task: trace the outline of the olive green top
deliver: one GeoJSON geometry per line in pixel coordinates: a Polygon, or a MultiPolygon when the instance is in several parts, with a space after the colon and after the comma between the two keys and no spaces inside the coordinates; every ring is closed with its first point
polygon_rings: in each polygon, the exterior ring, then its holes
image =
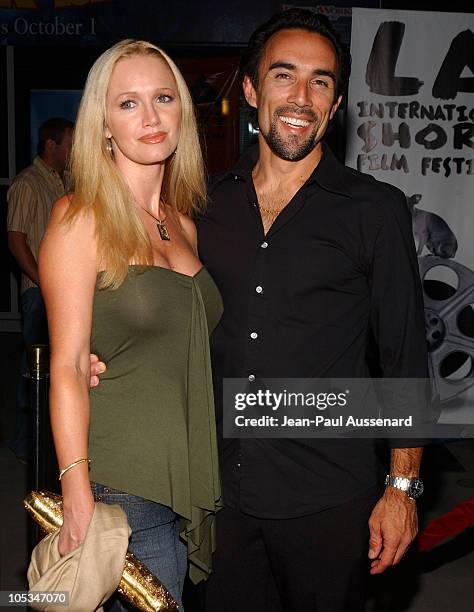
{"type": "Polygon", "coordinates": [[[91,350],[108,365],[99,386],[90,391],[91,417],[89,443],[89,454],[91,461],[91,480],[131,494],[169,506],[184,519],[182,536],[187,540],[191,579],[196,582],[207,576],[214,548],[213,513],[222,505],[218,468],[216,435],[209,348],[209,335],[222,315],[222,303],[220,295],[208,272],[203,268],[193,277],[157,266],[142,268],[130,266],[129,274],[117,290],[96,290],[94,298],[91,350]]]}

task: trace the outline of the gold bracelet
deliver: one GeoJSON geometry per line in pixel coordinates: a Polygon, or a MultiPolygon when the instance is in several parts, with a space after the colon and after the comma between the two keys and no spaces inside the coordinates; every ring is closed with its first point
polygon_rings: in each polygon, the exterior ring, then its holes
{"type": "Polygon", "coordinates": [[[65,468],[60,471],[59,476],[59,481],[61,481],[61,479],[65,473],[77,465],[83,463],[87,462],[90,467],[91,460],[87,458],[83,458],[76,461],[70,464],[65,468]]]}

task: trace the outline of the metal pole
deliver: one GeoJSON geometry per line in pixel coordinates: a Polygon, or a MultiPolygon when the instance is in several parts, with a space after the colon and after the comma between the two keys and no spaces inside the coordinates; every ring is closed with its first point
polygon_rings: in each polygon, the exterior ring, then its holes
{"type": "MultiPolygon", "coordinates": [[[[35,491],[44,490],[57,491],[57,467],[52,439],[49,416],[48,403],[49,371],[49,347],[45,345],[32,345],[27,347],[27,353],[29,372],[28,376],[30,383],[31,433],[31,453],[29,459],[29,468],[28,481],[29,489],[35,491]]],[[[35,525],[30,535],[30,548],[32,549],[43,534],[35,525]]]]}

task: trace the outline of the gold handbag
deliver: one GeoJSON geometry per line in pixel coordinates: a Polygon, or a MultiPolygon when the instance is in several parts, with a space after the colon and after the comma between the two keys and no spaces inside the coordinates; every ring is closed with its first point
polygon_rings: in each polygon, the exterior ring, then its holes
{"type": "MultiPolygon", "coordinates": [[[[178,612],[179,608],[177,603],[157,577],[150,572],[146,566],[131,553],[126,552],[125,564],[118,591],[128,602],[143,612],[178,612]]],[[[61,527],[63,521],[62,496],[53,493],[42,491],[32,491],[23,502],[24,506],[34,519],[47,534],[53,532],[61,527]]]]}

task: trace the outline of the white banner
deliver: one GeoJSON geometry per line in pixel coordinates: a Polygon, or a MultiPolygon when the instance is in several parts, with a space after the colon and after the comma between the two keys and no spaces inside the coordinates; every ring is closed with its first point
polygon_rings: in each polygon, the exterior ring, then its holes
{"type": "Polygon", "coordinates": [[[352,16],[351,54],[353,59],[348,102],[348,137],[346,163],[351,166],[398,187],[405,193],[413,221],[413,228],[425,294],[427,333],[430,350],[430,367],[435,387],[445,405],[450,407],[450,419],[458,413],[461,420],[474,383],[474,191],[474,14],[463,14],[354,8],[352,16]]]}

